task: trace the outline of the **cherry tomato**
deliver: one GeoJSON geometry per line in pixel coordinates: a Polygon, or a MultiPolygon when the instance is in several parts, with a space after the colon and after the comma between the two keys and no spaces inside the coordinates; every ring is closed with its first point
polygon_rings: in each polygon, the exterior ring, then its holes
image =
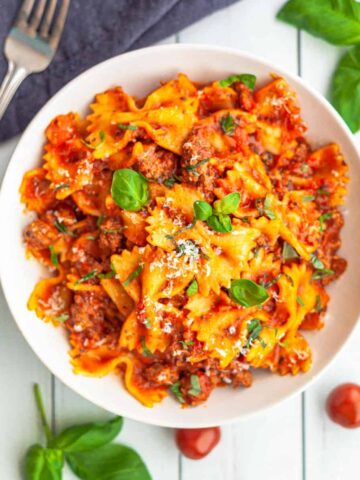
{"type": "Polygon", "coordinates": [[[360,427],[360,386],[352,383],[346,383],[340,385],[330,392],[326,404],[326,409],[330,418],[335,422],[346,428],[353,428],[360,427]]]}
{"type": "Polygon", "coordinates": [[[221,435],[221,431],[219,427],[210,427],[212,428],[194,429],[179,429],[176,433],[176,442],[178,447],[183,454],[189,458],[194,459],[200,459],[208,455],[219,442],[221,435]]]}

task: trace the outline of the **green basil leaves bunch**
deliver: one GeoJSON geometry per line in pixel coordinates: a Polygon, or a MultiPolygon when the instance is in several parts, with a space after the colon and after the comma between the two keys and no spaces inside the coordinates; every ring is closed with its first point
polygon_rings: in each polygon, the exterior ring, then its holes
{"type": "Polygon", "coordinates": [[[123,417],[116,417],[108,422],[100,423],[89,423],[70,427],[66,429],[57,436],[53,436],[48,425],[39,386],[35,384],[34,389],[35,398],[47,442],[47,447],[36,444],[30,447],[26,455],[25,464],[25,480],[61,480],[65,460],[73,471],[80,479],[87,480],[123,479],[130,480],[151,480],[151,476],[141,458],[133,449],[123,445],[111,443],[121,431],[123,424],[123,417]]]}
{"type": "Polygon", "coordinates": [[[237,192],[232,192],[224,197],[220,200],[215,201],[213,207],[208,202],[202,201],[196,201],[194,204],[194,219],[197,220],[205,221],[211,229],[221,233],[227,233],[232,231],[232,226],[231,219],[229,215],[237,210],[240,202],[240,194],[237,192]]]}
{"type": "Polygon", "coordinates": [[[113,175],[111,190],[111,194],[116,204],[120,206],[123,209],[129,211],[136,212],[142,209],[149,201],[149,189],[147,180],[144,176],[134,170],[125,168],[125,169],[116,170],[113,175]]]}
{"type": "Polygon", "coordinates": [[[277,14],[277,18],[337,46],[352,46],[343,55],[333,75],[330,95],[333,104],[353,132],[360,130],[360,3],[355,0],[288,0],[277,14]]]}

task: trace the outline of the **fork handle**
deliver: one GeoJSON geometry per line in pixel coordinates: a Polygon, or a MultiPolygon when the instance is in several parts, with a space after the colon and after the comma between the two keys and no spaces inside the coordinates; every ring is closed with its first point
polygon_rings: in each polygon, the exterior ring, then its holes
{"type": "Polygon", "coordinates": [[[1,120],[9,104],[23,80],[27,77],[29,73],[23,68],[18,66],[15,62],[9,61],[7,73],[0,87],[0,120],[1,120]]]}

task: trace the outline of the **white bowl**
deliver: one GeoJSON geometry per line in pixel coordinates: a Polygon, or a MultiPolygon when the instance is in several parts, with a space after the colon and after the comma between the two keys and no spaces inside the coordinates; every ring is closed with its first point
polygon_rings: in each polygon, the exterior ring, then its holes
{"type": "Polygon", "coordinates": [[[202,427],[220,424],[247,416],[277,403],[306,388],[325,368],[344,344],[356,324],[360,308],[360,257],[358,249],[360,244],[360,167],[359,157],[350,132],[340,117],[324,99],[298,78],[265,61],[235,50],[197,45],[169,45],[143,49],[113,58],[98,65],[80,75],[61,90],[42,108],[25,131],[13,155],[4,180],[0,200],[1,250],[0,271],[5,295],[18,326],[34,351],[48,368],[68,386],[92,402],[114,413],[152,424],[175,427],[202,427]],[[314,147],[331,142],[338,142],[350,167],[351,183],[345,211],[345,227],[342,232],[342,255],[350,262],[347,271],[330,289],[331,300],[325,326],[322,331],[306,334],[314,354],[314,363],[310,373],[283,377],[265,372],[256,372],[253,386],[249,389],[222,388],[214,391],[207,403],[196,408],[181,409],[176,401],[170,398],[150,409],[141,405],[125,390],[119,377],[114,374],[100,379],[73,374],[68,357],[69,346],[63,330],[44,323],[27,310],[26,304],[34,285],[45,273],[36,261],[26,260],[22,238],[23,227],[30,221],[29,215],[25,215],[19,200],[18,190],[23,174],[40,163],[44,139],[44,130],[54,116],[71,111],[85,113],[95,94],[115,85],[121,85],[131,94],[141,96],[158,86],[160,81],[170,79],[180,72],[186,72],[192,80],[204,82],[222,78],[233,73],[250,72],[258,76],[258,85],[269,80],[269,73],[274,72],[284,76],[298,93],[303,115],[309,127],[309,138],[314,147]]]}

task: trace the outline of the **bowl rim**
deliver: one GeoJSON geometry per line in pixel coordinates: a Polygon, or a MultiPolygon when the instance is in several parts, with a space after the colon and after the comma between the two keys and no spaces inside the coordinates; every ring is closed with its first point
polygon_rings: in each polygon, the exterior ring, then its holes
{"type": "MultiPolygon", "coordinates": [[[[258,63],[267,68],[269,72],[275,72],[294,83],[295,87],[299,85],[324,107],[328,114],[332,116],[353,149],[357,154],[355,161],[360,162],[360,154],[359,149],[349,128],[334,107],[318,92],[298,75],[290,72],[285,68],[276,65],[260,56],[236,48],[204,44],[181,43],[175,44],[155,45],[120,54],[107,59],[91,67],[78,75],[56,92],[39,110],[22,133],[16,146],[12,153],[3,178],[2,185],[6,184],[12,169],[13,159],[23,147],[24,142],[44,110],[48,108],[58,97],[72,87],[74,83],[84,80],[95,72],[124,57],[135,57],[144,53],[156,55],[157,52],[166,50],[175,51],[190,51],[199,50],[210,54],[215,52],[233,55],[258,63]]],[[[320,368],[317,373],[311,375],[311,371],[306,373],[307,379],[302,385],[298,386],[291,392],[279,399],[271,400],[265,405],[251,412],[243,413],[239,412],[230,418],[226,418],[216,422],[205,419],[197,422],[193,428],[201,428],[227,424],[238,421],[247,419],[274,406],[292,398],[309,388],[332,364],[355,331],[360,319],[360,310],[357,319],[344,337],[343,343],[334,351],[330,360],[320,368]]],[[[0,255],[0,279],[4,295],[13,320],[25,339],[27,343],[48,370],[58,379],[69,388],[87,400],[109,412],[119,414],[107,406],[105,401],[95,400],[89,394],[82,391],[81,387],[64,378],[65,375],[55,372],[53,367],[48,365],[42,353],[42,349],[30,340],[18,321],[15,314],[9,286],[5,280],[5,263],[2,259],[4,255],[0,255]]],[[[181,428],[185,426],[181,421],[172,419],[168,421],[157,418],[153,420],[151,414],[151,409],[144,407],[140,414],[125,411],[123,415],[127,418],[153,425],[172,428],[181,428]]],[[[0,196],[0,217],[5,205],[5,196],[1,187],[0,196]]]]}

